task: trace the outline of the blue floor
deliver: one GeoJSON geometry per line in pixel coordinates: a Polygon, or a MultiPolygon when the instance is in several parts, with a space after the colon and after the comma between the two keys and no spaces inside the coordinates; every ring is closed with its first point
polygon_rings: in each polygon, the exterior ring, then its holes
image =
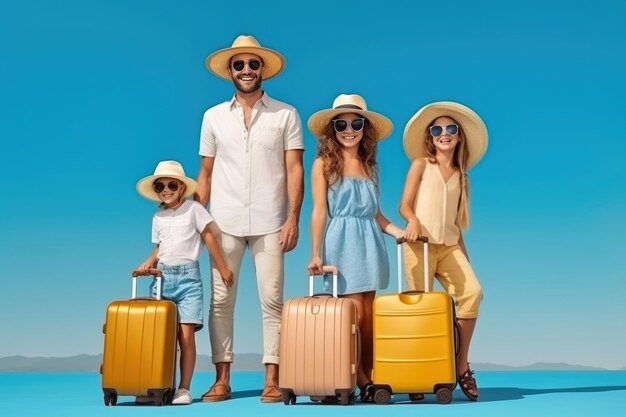
{"type": "MultiPolygon", "coordinates": [[[[116,407],[104,407],[99,373],[0,373],[0,415],[9,417],[40,416],[87,417],[110,416],[168,416],[172,415],[197,416],[300,416],[354,416],[449,416],[464,417],[483,416],[529,417],[533,416],[600,417],[626,417],[626,372],[480,372],[476,374],[480,390],[480,401],[468,402],[458,388],[454,393],[454,401],[448,405],[437,404],[433,395],[428,395],[422,403],[410,403],[406,395],[394,396],[390,405],[358,404],[352,406],[326,405],[310,402],[308,397],[298,397],[298,404],[287,406],[281,404],[262,404],[259,400],[264,374],[256,372],[235,372],[232,379],[233,399],[220,403],[207,404],[196,400],[191,406],[136,406],[131,397],[120,397],[116,407]]],[[[194,376],[192,391],[194,398],[199,398],[213,381],[214,373],[200,372],[194,376]]]]}

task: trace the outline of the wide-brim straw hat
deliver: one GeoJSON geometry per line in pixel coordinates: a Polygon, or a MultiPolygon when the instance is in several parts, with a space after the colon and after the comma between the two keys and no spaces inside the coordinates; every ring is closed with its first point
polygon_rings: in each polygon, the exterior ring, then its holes
{"type": "Polygon", "coordinates": [[[273,78],[283,71],[286,65],[286,60],[284,56],[278,52],[268,48],[262,47],[259,43],[253,36],[245,35],[241,35],[236,38],[231,47],[218,50],[207,57],[205,63],[208,69],[213,73],[219,77],[230,81],[232,80],[229,68],[231,58],[236,55],[249,53],[259,56],[263,62],[263,69],[262,76],[264,81],[273,78]]]}
{"type": "Polygon", "coordinates": [[[378,141],[382,140],[390,136],[393,131],[393,124],[390,119],[378,113],[368,110],[366,102],[361,96],[354,94],[340,94],[334,101],[331,109],[322,110],[315,113],[308,119],[308,127],[315,137],[319,139],[325,131],[326,127],[336,116],[346,113],[356,113],[366,118],[375,130],[375,136],[378,141]]]}
{"type": "Polygon", "coordinates": [[[177,179],[184,183],[186,187],[184,197],[186,198],[193,195],[197,187],[197,181],[187,177],[182,166],[179,162],[171,160],[159,162],[153,174],[142,179],[138,182],[136,187],[139,194],[148,199],[155,201],[161,201],[153,188],[154,181],[159,178],[172,178],[177,179]]]}
{"type": "Polygon", "coordinates": [[[403,139],[404,148],[407,155],[411,160],[426,156],[424,145],[424,135],[427,129],[435,119],[445,116],[449,117],[455,120],[460,124],[466,139],[469,153],[468,162],[468,167],[474,166],[484,155],[487,149],[488,143],[488,132],[485,124],[478,114],[468,107],[455,102],[442,101],[432,103],[423,107],[410,119],[405,128],[403,139]]]}

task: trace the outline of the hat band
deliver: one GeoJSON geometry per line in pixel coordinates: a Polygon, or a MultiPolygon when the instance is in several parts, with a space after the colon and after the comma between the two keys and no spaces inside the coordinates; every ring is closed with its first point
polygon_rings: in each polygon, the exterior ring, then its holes
{"type": "Polygon", "coordinates": [[[365,110],[361,107],[356,105],[349,104],[345,104],[347,105],[340,105],[335,107],[334,109],[340,109],[347,108],[352,109],[365,110]]]}

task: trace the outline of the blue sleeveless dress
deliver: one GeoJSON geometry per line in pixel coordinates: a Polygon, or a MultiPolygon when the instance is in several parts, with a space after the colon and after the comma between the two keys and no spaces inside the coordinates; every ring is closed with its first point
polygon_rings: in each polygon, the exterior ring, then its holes
{"type": "MultiPolygon", "coordinates": [[[[382,231],[375,219],[378,209],[378,194],[375,184],[369,179],[350,177],[344,177],[341,181],[330,187],[327,193],[329,220],[326,231],[324,249],[324,264],[336,266],[339,270],[338,283],[338,294],[350,294],[387,288],[389,281],[389,262],[382,231]]],[[[327,276],[324,281],[326,291],[332,292],[332,278],[327,276]]]]}

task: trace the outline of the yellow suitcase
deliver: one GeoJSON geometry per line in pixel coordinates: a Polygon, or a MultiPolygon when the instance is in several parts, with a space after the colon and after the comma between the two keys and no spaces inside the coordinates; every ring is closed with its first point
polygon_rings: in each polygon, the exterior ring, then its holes
{"type": "Polygon", "coordinates": [[[178,324],[177,323],[177,306],[171,301],[161,299],[162,276],[160,270],[153,269],[149,271],[157,278],[157,298],[136,298],[138,271],[133,272],[132,295],[130,300],[113,301],[107,308],[106,321],[103,327],[104,339],[103,361],[101,366],[102,384],[105,405],[115,405],[119,396],[151,396],[155,405],[170,404],[175,388],[175,368],[178,324]]]}
{"type": "MultiPolygon", "coordinates": [[[[372,379],[375,387],[374,401],[379,404],[385,404],[390,401],[392,394],[404,393],[409,395],[410,400],[416,399],[415,394],[435,393],[437,401],[441,404],[449,404],[452,399],[452,392],[456,385],[456,351],[457,339],[454,300],[446,292],[428,292],[428,238],[420,238],[424,243],[425,265],[425,292],[417,291],[402,292],[377,296],[374,301],[373,310],[374,358],[372,379]]],[[[398,291],[402,288],[401,244],[398,244],[398,291]]]]}

